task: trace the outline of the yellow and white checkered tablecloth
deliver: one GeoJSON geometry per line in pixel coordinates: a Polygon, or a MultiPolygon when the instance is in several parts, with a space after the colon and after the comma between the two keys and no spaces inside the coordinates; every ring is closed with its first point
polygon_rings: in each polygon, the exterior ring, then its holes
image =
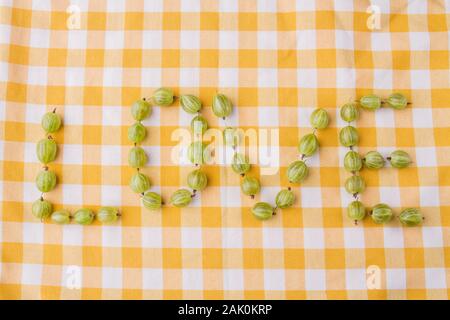
{"type": "MultiPolygon", "coordinates": [[[[448,299],[450,290],[450,115],[449,51],[450,1],[364,0],[234,0],[212,1],[180,0],[77,0],[0,0],[0,252],[0,298],[5,299],[242,299],[448,299]],[[225,125],[211,113],[210,102],[218,90],[231,98],[236,108],[228,124],[245,128],[279,128],[279,174],[262,176],[257,165],[251,172],[262,179],[262,192],[254,201],[240,194],[239,177],[224,165],[205,166],[211,184],[188,208],[179,209],[167,205],[160,214],[142,210],[137,196],[128,189],[129,180],[127,126],[131,125],[130,104],[161,86],[174,87],[176,94],[189,93],[200,96],[205,105],[203,113],[212,128],[225,125]],[[338,145],[338,129],[344,125],[338,116],[339,106],[370,92],[385,96],[396,90],[407,95],[413,106],[399,112],[385,107],[376,113],[364,112],[357,124],[361,139],[358,149],[361,153],[375,149],[385,154],[398,148],[408,151],[414,159],[414,166],[401,170],[361,171],[368,186],[361,199],[369,206],[385,201],[397,211],[406,207],[420,207],[426,217],[423,227],[403,228],[396,220],[382,227],[367,219],[357,227],[346,217],[345,207],[350,200],[342,188],[348,174],[341,168],[345,149],[338,145]],[[124,214],[119,223],[107,226],[61,226],[37,221],[30,213],[31,203],[40,196],[33,182],[41,167],[35,156],[35,142],[43,136],[39,118],[54,106],[64,119],[64,129],[53,136],[61,148],[56,162],[50,165],[58,174],[60,185],[47,196],[58,209],[118,205],[124,214]],[[294,191],[297,197],[295,205],[263,223],[251,217],[250,208],[256,200],[272,201],[280,187],[287,187],[285,169],[298,155],[298,138],[310,131],[308,116],[315,107],[327,108],[332,120],[329,128],[319,132],[320,152],[310,160],[310,177],[294,191]],[[380,269],[379,289],[366,286],[380,269]]],[[[144,172],[151,177],[155,189],[167,199],[174,190],[185,185],[185,178],[192,166],[178,166],[170,161],[173,130],[189,126],[189,118],[177,105],[154,109],[151,117],[144,122],[149,134],[143,145],[151,157],[144,172]]]]}

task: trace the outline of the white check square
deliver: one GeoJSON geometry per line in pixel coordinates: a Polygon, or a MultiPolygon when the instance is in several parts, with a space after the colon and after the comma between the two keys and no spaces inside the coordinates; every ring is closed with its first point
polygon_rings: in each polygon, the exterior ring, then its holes
{"type": "Polygon", "coordinates": [[[305,286],[306,290],[311,291],[321,291],[326,290],[326,274],[325,270],[320,269],[314,270],[316,269],[306,269],[305,272],[305,286]]]}
{"type": "Polygon", "coordinates": [[[373,51],[390,51],[391,49],[391,38],[390,33],[386,32],[374,31],[372,32],[371,33],[371,47],[373,51]]]}
{"type": "Polygon", "coordinates": [[[41,193],[36,187],[36,185],[34,181],[32,182],[24,182],[23,185],[23,201],[32,203],[41,197],[41,193]]]}
{"type": "Polygon", "coordinates": [[[263,247],[266,248],[277,248],[281,249],[284,248],[284,233],[282,228],[278,228],[266,227],[263,230],[263,247]]]}
{"type": "Polygon", "coordinates": [[[235,88],[239,86],[239,70],[236,68],[221,68],[218,70],[219,74],[219,86],[225,88],[229,87],[231,88],[235,88]]]}
{"type": "Polygon", "coordinates": [[[379,188],[380,198],[380,202],[388,204],[392,207],[401,207],[400,196],[400,192],[398,187],[381,187],[379,188]]]}
{"type": "Polygon", "coordinates": [[[385,227],[383,228],[384,236],[384,246],[387,248],[402,248],[404,247],[404,243],[403,230],[401,227],[385,227]]]}
{"type": "Polygon", "coordinates": [[[33,85],[46,85],[48,80],[47,81],[48,77],[47,67],[35,66],[29,66],[28,69],[28,79],[27,83],[33,85]]]}
{"type": "Polygon", "coordinates": [[[302,50],[315,49],[316,47],[316,34],[315,30],[298,30],[296,31],[297,43],[297,50],[302,50]]]}
{"type": "Polygon", "coordinates": [[[160,148],[156,146],[142,146],[142,147],[145,151],[147,155],[148,160],[146,164],[146,166],[159,166],[161,165],[160,156],[160,148]]]}
{"type": "Polygon", "coordinates": [[[414,128],[432,128],[433,126],[433,120],[432,109],[430,108],[412,108],[413,124],[414,128]]]}
{"type": "Polygon", "coordinates": [[[277,45],[277,32],[275,31],[258,31],[257,33],[258,45],[258,49],[265,50],[277,50],[278,46],[277,45]]]}
{"type": "MultiPolygon", "coordinates": [[[[50,31],[49,29],[45,29],[31,28],[30,31],[30,37],[29,44],[31,47],[40,48],[49,48],[50,44],[50,31]]],[[[6,40],[9,40],[9,36],[8,39],[6,40]]],[[[5,37],[6,39],[6,34],[5,37]]]]}
{"type": "Polygon", "coordinates": [[[87,31],[83,30],[79,30],[73,29],[68,31],[67,35],[68,35],[67,47],[70,49],[85,49],[87,46],[87,31]]]}
{"type": "Polygon", "coordinates": [[[364,229],[357,227],[347,227],[349,228],[344,228],[344,240],[345,248],[365,248],[365,244],[364,229]]]}
{"type": "Polygon", "coordinates": [[[242,236],[242,230],[239,228],[222,228],[222,244],[224,248],[242,248],[243,243],[242,236]]]}
{"type": "MultiPolygon", "coordinates": [[[[161,49],[162,47],[162,31],[160,30],[146,30],[142,31],[142,36],[143,46],[142,44],[143,49],[161,49]]],[[[152,2],[154,1],[147,1],[144,3],[152,2]]]]}
{"type": "Polygon", "coordinates": [[[446,269],[442,268],[427,268],[425,270],[426,288],[429,289],[447,289],[447,274],[446,269]]]}
{"type": "Polygon", "coordinates": [[[431,87],[431,80],[430,71],[428,70],[410,70],[411,80],[411,89],[430,89],[431,87]]]}
{"type": "Polygon", "coordinates": [[[222,12],[238,12],[238,0],[219,0],[219,11],[222,12]]]}
{"type": "Polygon", "coordinates": [[[296,7],[297,11],[315,11],[315,0],[296,0],[296,7]]]}
{"type": "Polygon", "coordinates": [[[311,107],[299,107],[297,108],[298,112],[298,126],[301,127],[305,128],[310,126],[310,117],[315,108],[311,107]]]}
{"type": "Polygon", "coordinates": [[[442,227],[422,227],[423,244],[425,248],[440,248],[444,247],[442,227]]]}
{"type": "Polygon", "coordinates": [[[144,87],[158,88],[161,84],[161,68],[142,68],[141,71],[141,85],[144,87]]]}
{"type": "Polygon", "coordinates": [[[386,269],[386,286],[388,290],[399,290],[406,289],[406,271],[403,269],[398,268],[394,269],[386,269]]]}
{"type": "Polygon", "coordinates": [[[395,128],[395,117],[394,111],[396,111],[392,108],[380,108],[375,114],[375,119],[377,128],[395,128]]]}
{"type": "Polygon", "coordinates": [[[183,30],[181,31],[180,32],[180,49],[199,49],[200,47],[200,31],[192,30],[183,30]]]}
{"type": "Polygon", "coordinates": [[[121,125],[122,115],[122,107],[118,106],[103,106],[102,109],[102,124],[105,126],[119,126],[121,125]]]}
{"type": "Polygon", "coordinates": [[[322,207],[322,201],[321,188],[317,187],[303,187],[301,191],[301,203],[302,207],[307,208],[318,208],[322,207]]]}
{"type": "Polygon", "coordinates": [[[428,6],[426,1],[408,1],[407,10],[408,14],[427,14],[428,10],[428,6]]]}
{"type": "Polygon", "coordinates": [[[265,290],[272,290],[281,291],[285,290],[285,274],[284,269],[264,269],[264,286],[265,290]]]}
{"type": "Polygon", "coordinates": [[[37,223],[29,223],[25,222],[22,224],[23,230],[23,242],[25,243],[38,244],[43,244],[44,240],[44,235],[43,224],[39,222],[37,223]]]}
{"type": "Polygon", "coordinates": [[[223,269],[223,282],[224,290],[231,290],[242,291],[244,288],[244,283],[243,270],[241,269],[223,269]]]}
{"type": "Polygon", "coordinates": [[[126,7],[126,0],[115,0],[113,1],[107,1],[107,11],[110,12],[124,12],[126,7]]]}
{"type": "Polygon", "coordinates": [[[162,232],[161,228],[148,227],[144,227],[142,228],[141,229],[141,235],[142,243],[143,247],[148,248],[161,248],[162,244],[162,232]]]}
{"type": "Polygon", "coordinates": [[[202,269],[188,269],[184,268],[182,272],[183,282],[183,290],[202,290],[203,288],[203,273],[202,269]]]}
{"type": "MultiPolygon", "coordinates": [[[[336,68],[336,80],[337,88],[354,88],[356,79],[355,69],[351,68],[336,68]]],[[[341,119],[339,115],[338,119],[341,119]]]]}
{"type": "Polygon", "coordinates": [[[43,265],[39,264],[22,264],[22,278],[21,280],[22,284],[27,285],[40,285],[42,280],[42,277],[43,265]]]}
{"type": "Polygon", "coordinates": [[[352,12],[353,10],[353,3],[352,1],[344,0],[334,0],[334,7],[335,11],[343,11],[352,12]]]}
{"type": "Polygon", "coordinates": [[[409,32],[409,43],[412,51],[428,51],[430,48],[430,40],[429,33],[427,32],[409,32]]]}
{"type": "Polygon", "coordinates": [[[199,85],[200,72],[198,68],[180,68],[180,80],[179,82],[181,87],[198,87],[199,85]]]}
{"type": "MultiPolygon", "coordinates": [[[[278,107],[258,107],[258,122],[260,127],[278,127],[278,122],[279,116],[278,107]]],[[[269,133],[267,139],[269,139],[269,133]]]]}
{"type": "Polygon", "coordinates": [[[228,186],[224,186],[226,187],[221,187],[221,202],[222,206],[227,207],[240,207],[241,203],[241,192],[240,187],[228,186]]]}
{"type": "Polygon", "coordinates": [[[303,233],[304,231],[304,245],[305,249],[323,249],[324,247],[324,232],[322,228],[304,228],[303,233]]]}
{"type": "Polygon", "coordinates": [[[70,164],[81,165],[83,162],[83,150],[82,145],[74,144],[63,144],[60,146],[62,149],[63,162],[66,164],[70,164]]]}
{"type": "MultiPolygon", "coordinates": [[[[51,0],[41,0],[37,1],[32,1],[32,9],[36,11],[51,11],[52,6],[51,5],[51,0]]],[[[3,1],[2,1],[3,3],[5,2],[3,1]]]]}
{"type": "MultiPolygon", "coordinates": [[[[119,31],[105,30],[104,34],[105,40],[104,39],[105,43],[104,42],[105,49],[122,49],[124,48],[125,34],[123,31],[119,31]]],[[[108,1],[108,3],[112,2],[116,2],[114,1],[108,1]]]]}
{"type": "Polygon", "coordinates": [[[83,201],[82,190],[82,186],[78,184],[68,184],[64,183],[62,186],[63,203],[73,205],[82,205],[83,201]]]}
{"type": "Polygon", "coordinates": [[[377,89],[391,89],[393,85],[393,71],[389,69],[375,69],[374,72],[374,88],[377,89]]]}
{"type": "Polygon", "coordinates": [[[335,30],[335,35],[336,39],[335,40],[336,44],[336,48],[338,49],[353,50],[354,48],[354,35],[352,31],[346,30],[335,30]]]}
{"type": "Polygon", "coordinates": [[[391,6],[390,0],[371,0],[371,7],[373,7],[371,11],[367,10],[369,12],[372,14],[380,13],[387,14],[390,12],[390,4],[391,6]]]}
{"type": "Polygon", "coordinates": [[[84,123],[83,114],[83,107],[78,105],[66,105],[64,108],[64,124],[67,125],[81,125],[84,123]]]}
{"type": "Polygon", "coordinates": [[[303,68],[297,70],[297,78],[298,86],[301,88],[316,88],[317,84],[317,74],[316,69],[311,68],[309,69],[303,68]]]}
{"type": "Polygon", "coordinates": [[[101,148],[102,165],[119,166],[123,163],[121,163],[122,155],[122,148],[121,146],[111,145],[102,145],[101,148]]]}
{"type": "Polygon", "coordinates": [[[144,1],[144,11],[151,12],[162,12],[164,7],[163,4],[164,0],[154,0],[150,1],[144,1]]]}
{"type": "Polygon", "coordinates": [[[239,35],[237,31],[219,31],[219,48],[222,49],[238,49],[239,45],[239,35]]]}
{"type": "Polygon", "coordinates": [[[180,0],[181,10],[183,12],[199,12],[200,10],[201,5],[201,1],[197,0],[180,0]]]}
{"type": "Polygon", "coordinates": [[[440,196],[439,187],[435,186],[421,186],[423,187],[419,187],[420,197],[420,206],[423,207],[439,207],[440,205],[440,196]]]}
{"type": "Polygon", "coordinates": [[[108,267],[103,267],[102,270],[102,287],[108,289],[121,289],[123,284],[122,283],[122,269],[120,268],[108,267]]]}
{"type": "Polygon", "coordinates": [[[143,271],[143,289],[146,290],[159,290],[163,289],[163,271],[162,269],[150,268],[144,268],[143,271]]]}
{"type": "Polygon", "coordinates": [[[122,85],[122,69],[120,68],[116,68],[106,67],[104,68],[103,69],[103,85],[107,87],[121,87],[122,85]]]}
{"type": "Polygon", "coordinates": [[[65,82],[66,86],[80,86],[78,87],[84,86],[85,81],[84,80],[85,71],[84,68],[78,67],[68,67],[70,68],[65,68],[65,77],[66,81],[65,82]]]}
{"type": "Polygon", "coordinates": [[[259,68],[258,71],[258,86],[261,87],[277,87],[278,79],[278,72],[276,68],[259,68]]]}
{"type": "Polygon", "coordinates": [[[346,288],[349,290],[365,290],[367,289],[366,278],[366,270],[364,269],[346,269],[346,288]]]}
{"type": "Polygon", "coordinates": [[[122,186],[110,185],[102,185],[101,188],[101,201],[102,205],[116,206],[120,206],[121,204],[122,192],[122,186]]]}
{"type": "Polygon", "coordinates": [[[83,230],[81,225],[63,225],[62,228],[62,241],[64,245],[69,246],[81,246],[83,243],[83,230]]]}
{"type": "Polygon", "coordinates": [[[193,227],[183,227],[181,230],[181,247],[184,248],[202,248],[203,243],[202,238],[202,230],[201,228],[193,227]]]}
{"type": "Polygon", "coordinates": [[[415,150],[415,160],[417,167],[435,167],[437,166],[436,153],[436,148],[434,147],[416,147],[415,150]]]}
{"type": "Polygon", "coordinates": [[[45,105],[35,104],[27,104],[26,106],[26,110],[25,121],[28,123],[40,124],[43,116],[46,112],[46,107],[45,105]]]}
{"type": "Polygon", "coordinates": [[[102,226],[102,246],[105,247],[113,247],[118,248],[122,246],[122,228],[118,226],[102,226]]]}

